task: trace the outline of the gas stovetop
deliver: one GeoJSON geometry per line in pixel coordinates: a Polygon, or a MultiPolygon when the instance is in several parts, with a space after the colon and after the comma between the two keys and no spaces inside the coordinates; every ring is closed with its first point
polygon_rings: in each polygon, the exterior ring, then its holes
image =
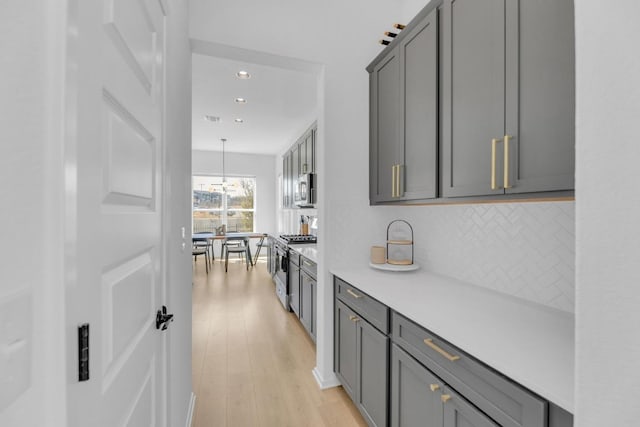
{"type": "Polygon", "coordinates": [[[288,244],[313,243],[317,243],[317,237],[313,235],[280,235],[279,237],[288,244]]]}

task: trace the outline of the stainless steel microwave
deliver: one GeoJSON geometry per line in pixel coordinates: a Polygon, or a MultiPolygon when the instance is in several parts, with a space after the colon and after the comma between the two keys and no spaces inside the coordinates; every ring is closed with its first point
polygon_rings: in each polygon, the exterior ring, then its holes
{"type": "Polygon", "coordinates": [[[301,207],[313,207],[316,202],[316,178],[315,174],[303,174],[298,177],[295,185],[294,198],[294,205],[301,207]]]}

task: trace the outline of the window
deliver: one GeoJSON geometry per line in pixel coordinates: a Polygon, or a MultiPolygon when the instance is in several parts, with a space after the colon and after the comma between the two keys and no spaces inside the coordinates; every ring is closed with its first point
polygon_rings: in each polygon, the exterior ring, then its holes
{"type": "Polygon", "coordinates": [[[226,232],[253,232],[255,216],[255,195],[256,179],[252,177],[226,177],[226,184],[220,176],[193,176],[193,232],[215,232],[218,227],[226,223],[226,232]]]}

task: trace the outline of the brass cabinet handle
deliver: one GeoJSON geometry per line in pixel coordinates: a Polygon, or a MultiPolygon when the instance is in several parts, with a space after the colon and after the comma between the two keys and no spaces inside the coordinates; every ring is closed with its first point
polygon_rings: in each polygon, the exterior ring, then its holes
{"type": "Polygon", "coordinates": [[[430,384],[430,388],[432,392],[434,392],[438,390],[439,388],[440,390],[440,385],[436,384],[430,384]]]}
{"type": "Polygon", "coordinates": [[[492,191],[497,189],[496,180],[496,147],[499,140],[498,138],[493,138],[491,141],[491,187],[492,191]]]}
{"type": "Polygon", "coordinates": [[[428,338],[423,340],[425,344],[435,351],[437,352],[448,360],[452,362],[456,361],[456,360],[460,359],[460,356],[450,354],[443,349],[436,345],[431,338],[428,338]]]}
{"type": "Polygon", "coordinates": [[[347,293],[348,293],[352,296],[357,299],[361,298],[361,295],[359,295],[354,292],[350,289],[347,289],[347,293]]]}
{"type": "Polygon", "coordinates": [[[402,197],[404,191],[403,189],[403,185],[402,172],[404,165],[400,164],[398,165],[397,166],[397,177],[396,181],[397,185],[397,197],[402,197]]]}
{"type": "Polygon", "coordinates": [[[509,143],[511,136],[505,134],[504,139],[504,178],[503,180],[505,189],[510,188],[512,187],[509,183],[509,143]]]}
{"type": "Polygon", "coordinates": [[[445,395],[441,395],[441,399],[442,403],[445,403],[451,399],[451,396],[447,394],[443,394],[445,395]]]}
{"type": "Polygon", "coordinates": [[[350,320],[354,322],[358,322],[360,320],[357,316],[351,315],[349,316],[349,320],[350,320]]]}

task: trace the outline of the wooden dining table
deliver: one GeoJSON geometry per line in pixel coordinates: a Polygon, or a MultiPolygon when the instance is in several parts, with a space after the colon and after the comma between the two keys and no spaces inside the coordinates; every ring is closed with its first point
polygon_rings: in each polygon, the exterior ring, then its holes
{"type": "MultiPolygon", "coordinates": [[[[246,232],[229,232],[224,235],[218,235],[214,233],[195,233],[191,236],[194,242],[199,241],[210,241],[212,244],[212,252],[213,250],[213,242],[216,240],[243,240],[247,247],[249,259],[251,260],[252,264],[254,264],[250,249],[249,240],[253,238],[263,238],[267,235],[266,233],[246,232]]],[[[221,259],[223,256],[223,246],[221,246],[220,257],[221,259]]]]}

